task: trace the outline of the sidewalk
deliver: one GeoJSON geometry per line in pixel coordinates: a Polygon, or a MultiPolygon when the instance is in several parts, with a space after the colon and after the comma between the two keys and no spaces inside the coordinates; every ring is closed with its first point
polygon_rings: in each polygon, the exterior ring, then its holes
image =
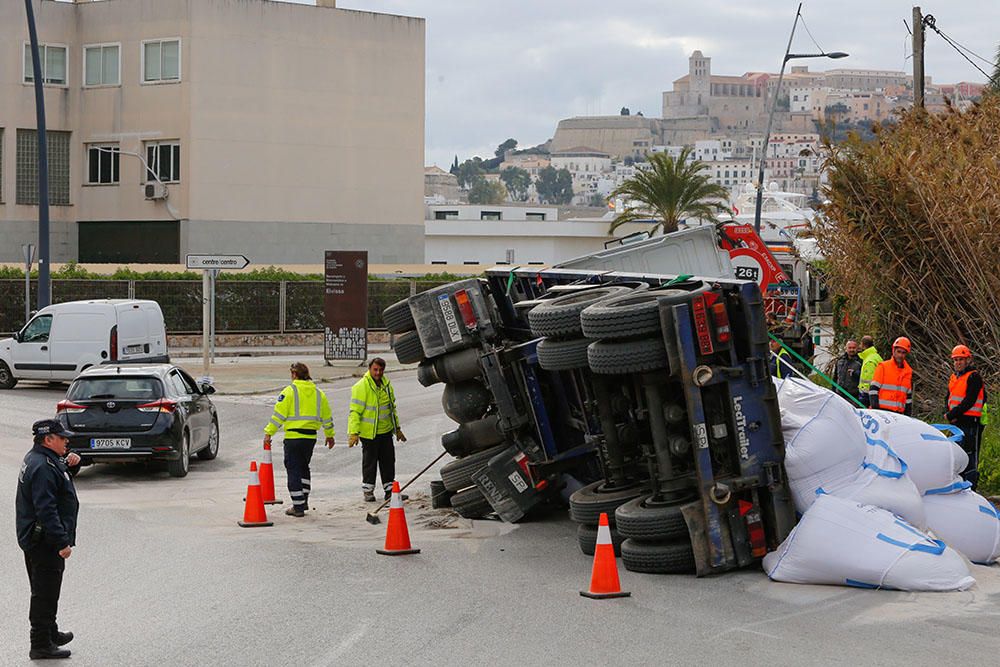
{"type": "MultiPolygon", "coordinates": [[[[288,384],[289,365],[293,362],[301,362],[307,365],[314,380],[320,384],[328,384],[339,380],[362,377],[367,370],[365,362],[355,360],[326,362],[323,358],[321,349],[292,347],[288,348],[263,348],[265,354],[258,353],[262,348],[227,348],[234,353],[225,357],[218,348],[215,363],[210,364],[209,374],[218,395],[242,395],[277,392],[288,384]]],[[[205,376],[200,350],[197,356],[190,356],[181,349],[170,350],[172,360],[195,378],[205,376]]],[[[385,359],[387,374],[416,370],[416,364],[399,365],[394,353],[388,350],[388,345],[369,346],[369,357],[380,356],[385,359]]]]}

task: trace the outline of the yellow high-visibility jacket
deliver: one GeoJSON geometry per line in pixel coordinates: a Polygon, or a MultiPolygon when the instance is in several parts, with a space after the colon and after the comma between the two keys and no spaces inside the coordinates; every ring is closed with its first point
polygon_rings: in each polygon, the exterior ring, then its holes
{"type": "Polygon", "coordinates": [[[307,436],[317,433],[321,427],[324,431],[326,437],[334,437],[334,426],[331,409],[327,397],[311,380],[295,380],[284,389],[279,396],[272,415],[264,430],[267,435],[274,435],[282,426],[288,436],[302,435],[307,436]]]}
{"type": "Polygon", "coordinates": [[[388,378],[383,375],[381,387],[377,387],[369,372],[352,387],[348,429],[349,434],[358,434],[361,438],[372,439],[375,435],[391,432],[400,428],[393,388],[388,378]]]}

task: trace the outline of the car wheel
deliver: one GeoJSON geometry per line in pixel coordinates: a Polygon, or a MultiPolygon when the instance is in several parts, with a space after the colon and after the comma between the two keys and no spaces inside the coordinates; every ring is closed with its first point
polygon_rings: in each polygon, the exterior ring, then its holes
{"type": "Polygon", "coordinates": [[[197,455],[200,460],[212,460],[217,457],[219,445],[219,429],[217,421],[213,418],[211,425],[207,446],[198,452],[197,455]]]}
{"type": "Polygon", "coordinates": [[[409,331],[398,336],[395,340],[393,348],[400,363],[405,364],[418,363],[426,357],[417,331],[409,331]]]}
{"type": "Polygon", "coordinates": [[[609,488],[604,481],[598,481],[581,488],[574,492],[570,497],[570,518],[577,523],[597,526],[601,513],[607,513],[610,522],[614,523],[614,513],[617,507],[643,493],[642,488],[636,485],[620,488],[609,488]]]}
{"type": "MultiPolygon", "coordinates": [[[[578,524],[577,534],[578,544],[582,552],[586,555],[593,556],[596,549],[596,543],[598,532],[598,527],[589,525],[578,524]]],[[[613,548],[616,556],[620,556],[621,543],[625,540],[614,526],[610,530],[613,548]]]]}
{"type": "Polygon", "coordinates": [[[528,312],[529,325],[533,335],[551,337],[574,337],[581,333],[580,313],[587,307],[604,299],[632,292],[631,288],[625,287],[608,286],[589,289],[571,293],[543,302],[528,312]]]}
{"type": "Polygon", "coordinates": [[[443,466],[440,470],[441,479],[447,489],[451,491],[458,491],[473,485],[472,475],[484,467],[492,457],[506,449],[505,443],[501,445],[457,459],[443,466]]]}
{"type": "Polygon", "coordinates": [[[646,339],[619,341],[597,341],[588,346],[588,361],[592,372],[607,375],[625,375],[668,368],[668,357],[662,338],[656,337],[646,339]]]}
{"type": "Polygon", "coordinates": [[[681,539],[688,539],[688,528],[681,511],[681,504],[649,504],[651,496],[645,495],[620,505],[615,511],[615,522],[618,530],[623,537],[647,541],[681,539]]]}
{"type": "Polygon", "coordinates": [[[666,573],[689,574],[695,572],[695,559],[691,542],[687,540],[672,542],[660,542],[652,543],[642,542],[632,539],[625,539],[621,546],[621,555],[624,566],[628,571],[647,573],[666,573]]]}
{"type": "Polygon", "coordinates": [[[18,381],[13,375],[10,369],[6,363],[0,360],[0,389],[11,389],[15,387],[18,381]]]}
{"type": "Polygon", "coordinates": [[[178,478],[185,477],[188,473],[190,462],[190,437],[188,431],[185,430],[181,441],[179,458],[175,460],[171,460],[167,462],[168,471],[170,476],[178,478]]]}
{"type": "Polygon", "coordinates": [[[384,327],[392,334],[402,334],[415,329],[416,327],[412,312],[407,298],[385,308],[382,314],[384,327]]]}
{"type": "Polygon", "coordinates": [[[458,492],[451,496],[451,506],[454,511],[464,518],[473,519],[481,518],[493,512],[493,508],[480,489],[474,486],[458,492]]]}
{"type": "Polygon", "coordinates": [[[660,310],[661,304],[671,304],[689,301],[693,295],[707,290],[707,286],[701,281],[693,281],[694,291],[675,287],[659,289],[654,289],[604,300],[585,309],[580,316],[583,335],[593,339],[621,339],[661,331],[660,310]]]}
{"type": "Polygon", "coordinates": [[[542,369],[552,371],[560,371],[571,370],[588,367],[588,361],[587,348],[592,341],[585,338],[578,338],[569,340],[563,340],[545,339],[539,342],[537,349],[538,362],[542,369]]]}

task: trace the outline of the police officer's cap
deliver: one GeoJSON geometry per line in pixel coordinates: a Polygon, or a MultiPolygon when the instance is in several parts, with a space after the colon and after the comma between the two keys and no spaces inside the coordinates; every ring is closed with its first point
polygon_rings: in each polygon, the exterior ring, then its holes
{"type": "Polygon", "coordinates": [[[69,438],[75,435],[65,427],[59,421],[52,419],[43,419],[35,422],[32,427],[33,436],[58,435],[69,438]]]}

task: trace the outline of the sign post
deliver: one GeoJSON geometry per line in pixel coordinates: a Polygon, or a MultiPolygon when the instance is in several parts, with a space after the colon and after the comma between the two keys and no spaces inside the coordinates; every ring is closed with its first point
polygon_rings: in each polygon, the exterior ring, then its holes
{"type": "Polygon", "coordinates": [[[222,269],[238,270],[246,268],[250,262],[244,255],[223,255],[190,254],[186,256],[186,269],[199,269],[203,271],[203,314],[203,340],[202,344],[203,360],[203,373],[206,378],[210,377],[210,364],[214,357],[215,313],[215,278],[222,269]]]}
{"type": "Polygon", "coordinates": [[[31,306],[30,293],[30,273],[33,261],[35,246],[32,244],[22,244],[22,249],[25,265],[25,323],[30,319],[31,306]]]}
{"type": "Polygon", "coordinates": [[[359,360],[363,362],[367,357],[368,265],[368,251],[326,251],[324,267],[324,356],[325,360],[359,360]]]}

